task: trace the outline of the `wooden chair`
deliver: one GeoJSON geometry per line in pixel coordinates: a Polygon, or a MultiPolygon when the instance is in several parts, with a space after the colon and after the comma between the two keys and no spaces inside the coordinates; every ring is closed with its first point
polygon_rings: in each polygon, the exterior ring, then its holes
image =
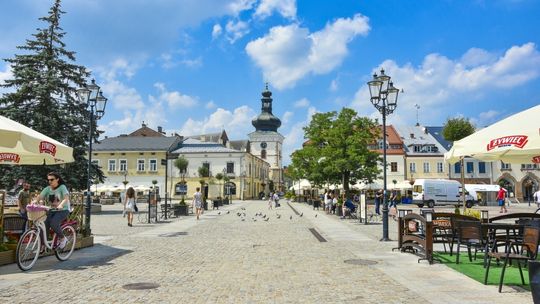
{"type": "Polygon", "coordinates": [[[460,249],[463,245],[467,247],[469,260],[472,262],[472,257],[471,250],[474,246],[475,252],[474,257],[476,260],[476,254],[478,250],[485,251],[487,247],[487,242],[486,238],[483,233],[481,223],[477,221],[456,221],[457,227],[456,226],[457,231],[456,235],[457,237],[457,241],[456,264],[459,264],[460,253],[460,249]]]}
{"type": "Polygon", "coordinates": [[[537,255],[540,235],[540,229],[532,226],[525,226],[523,233],[523,241],[519,242],[511,242],[507,248],[511,248],[515,246],[519,249],[517,253],[512,253],[510,249],[505,252],[489,252],[485,276],[484,284],[487,284],[488,276],[492,257],[498,260],[504,260],[503,268],[501,274],[499,285],[499,292],[501,292],[504,278],[505,270],[509,262],[513,260],[517,262],[521,278],[522,284],[526,284],[525,283],[521,266],[521,262],[527,263],[530,260],[535,260],[537,255]]]}

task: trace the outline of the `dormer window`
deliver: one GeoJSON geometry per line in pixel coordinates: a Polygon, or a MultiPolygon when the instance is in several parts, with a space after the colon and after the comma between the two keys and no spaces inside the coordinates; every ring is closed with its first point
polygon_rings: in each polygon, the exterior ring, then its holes
{"type": "Polygon", "coordinates": [[[410,133],[410,138],[412,139],[416,138],[415,137],[414,133],[410,133]]]}

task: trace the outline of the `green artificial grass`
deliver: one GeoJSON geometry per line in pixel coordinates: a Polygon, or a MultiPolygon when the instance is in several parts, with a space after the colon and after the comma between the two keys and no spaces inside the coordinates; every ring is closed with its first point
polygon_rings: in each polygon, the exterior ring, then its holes
{"type": "MultiPolygon", "coordinates": [[[[477,253],[477,258],[470,263],[467,252],[465,249],[465,252],[460,252],[460,263],[456,265],[456,256],[455,252],[451,257],[449,253],[439,252],[434,252],[434,258],[449,267],[483,284],[485,275],[486,268],[483,267],[483,253],[477,253]]],[[[522,284],[517,264],[514,260],[513,265],[507,265],[504,278],[503,285],[516,285],[530,291],[528,270],[522,262],[521,265],[525,282],[525,285],[522,284]]],[[[492,259],[487,284],[490,285],[496,285],[498,286],[503,265],[503,260],[497,265],[496,259],[492,259]]]]}

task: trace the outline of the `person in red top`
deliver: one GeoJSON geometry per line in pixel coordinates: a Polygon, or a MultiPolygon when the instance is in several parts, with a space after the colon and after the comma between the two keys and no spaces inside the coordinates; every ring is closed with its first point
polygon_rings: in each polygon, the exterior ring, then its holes
{"type": "Polygon", "coordinates": [[[500,212],[501,213],[505,212],[506,214],[507,210],[505,206],[505,199],[507,190],[505,188],[501,187],[497,195],[498,205],[501,207],[500,212]]]}

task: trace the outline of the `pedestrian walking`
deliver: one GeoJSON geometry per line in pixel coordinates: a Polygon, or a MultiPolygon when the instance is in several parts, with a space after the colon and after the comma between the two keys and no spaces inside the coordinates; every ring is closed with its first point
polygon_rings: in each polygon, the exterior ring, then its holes
{"type": "Polygon", "coordinates": [[[507,191],[505,188],[501,187],[500,188],[499,192],[498,190],[497,198],[498,204],[501,208],[499,213],[507,213],[507,210],[505,204],[505,200],[507,191]]]}
{"type": "Polygon", "coordinates": [[[377,191],[375,197],[375,213],[378,215],[380,215],[380,205],[383,199],[383,190],[381,189],[377,191]]]}
{"type": "Polygon", "coordinates": [[[193,196],[193,203],[192,201],[193,208],[195,211],[197,220],[199,220],[199,218],[202,212],[203,203],[202,200],[202,194],[199,187],[198,188],[197,186],[196,191],[193,196]]]}
{"type": "Polygon", "coordinates": [[[18,203],[19,213],[20,215],[24,220],[22,227],[23,232],[24,231],[26,230],[26,226],[28,219],[27,214],[26,207],[31,201],[30,187],[31,185],[29,183],[25,182],[24,184],[23,182],[23,187],[19,193],[17,203],[18,203]]]}
{"type": "Polygon", "coordinates": [[[268,201],[268,209],[271,210],[272,208],[273,202],[274,204],[273,199],[273,195],[274,194],[270,193],[268,201]]]}
{"type": "Polygon", "coordinates": [[[540,189],[536,191],[533,195],[534,200],[537,205],[538,208],[540,208],[540,189]]]}
{"type": "Polygon", "coordinates": [[[274,203],[275,201],[275,206],[276,208],[280,206],[279,203],[279,196],[277,192],[274,192],[273,197],[274,203]]]}
{"type": "Polygon", "coordinates": [[[124,214],[127,214],[127,221],[128,226],[132,227],[133,217],[134,211],[135,213],[136,199],[135,192],[134,188],[130,187],[129,187],[126,192],[124,199],[124,214]]]}

